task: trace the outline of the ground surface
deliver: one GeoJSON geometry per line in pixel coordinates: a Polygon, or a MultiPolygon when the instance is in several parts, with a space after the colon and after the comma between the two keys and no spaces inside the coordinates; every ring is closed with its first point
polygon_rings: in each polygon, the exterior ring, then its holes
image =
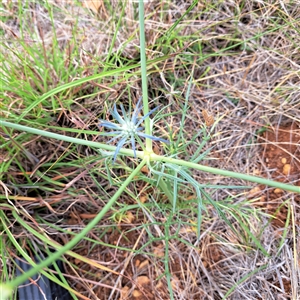
{"type": "MultiPolygon", "coordinates": [[[[262,166],[257,168],[260,170],[261,175],[270,176],[276,180],[282,182],[292,182],[296,185],[300,185],[300,171],[299,173],[300,150],[299,146],[300,140],[300,129],[294,122],[283,126],[278,126],[270,128],[262,134],[261,139],[264,140],[264,147],[261,147],[258,155],[262,157],[262,166]]],[[[118,257],[112,253],[103,256],[104,247],[97,247],[92,251],[88,252],[85,248],[81,253],[84,257],[88,254],[90,258],[104,262],[109,265],[113,261],[121,261],[130,259],[130,263],[124,270],[125,277],[122,280],[124,288],[120,290],[121,295],[119,299],[155,299],[160,296],[163,299],[169,299],[168,296],[162,297],[163,291],[161,282],[155,283],[151,280],[153,268],[157,267],[157,263],[153,263],[142,255],[131,257],[131,253],[118,253],[118,257]],[[135,281],[130,280],[135,277],[135,281]]],[[[258,186],[250,191],[250,199],[252,195],[255,199],[254,206],[261,208],[273,217],[271,224],[276,229],[278,234],[281,235],[281,229],[286,226],[288,214],[288,202],[285,201],[292,196],[280,189],[269,189],[266,191],[265,186],[258,186]]],[[[202,263],[208,272],[214,272],[226,257],[220,246],[213,242],[213,239],[205,239],[205,250],[198,249],[202,254],[202,263]]],[[[141,247],[142,243],[136,244],[140,237],[138,231],[132,230],[132,226],[119,226],[122,233],[116,232],[109,235],[109,243],[116,245],[125,246],[131,248],[141,247]]],[[[185,271],[181,269],[179,258],[174,257],[170,265],[170,270],[172,275],[174,287],[184,289],[180,284],[184,279],[185,271]]],[[[285,291],[285,296],[291,293],[292,280],[288,276],[281,279],[274,277],[269,280],[271,284],[285,291]]],[[[108,299],[111,292],[111,288],[100,287],[95,292],[97,295],[101,295],[100,299],[108,299]]],[[[164,246],[161,242],[153,247],[152,252],[159,257],[164,257],[164,246]]],[[[202,294],[198,292],[195,295],[189,294],[188,299],[205,299],[205,293],[202,294]]],[[[106,283],[110,286],[119,276],[115,275],[110,278],[106,283]]],[[[296,196],[292,198],[296,207],[300,202],[300,196],[296,196]]],[[[130,222],[137,226],[141,220],[136,220],[132,214],[130,222]]],[[[183,244],[178,250],[185,253],[185,246],[183,244]]],[[[80,285],[76,288],[84,292],[85,288],[80,285]]],[[[78,261],[78,265],[79,269],[83,267],[80,261],[78,261]]],[[[300,245],[298,242],[296,251],[300,251],[300,245]]],[[[85,272],[82,268],[82,276],[87,277],[85,272]]],[[[75,218],[74,225],[79,221],[75,218]]],[[[299,224],[299,220],[297,220],[297,227],[299,224]]],[[[300,260],[298,260],[298,267],[300,264],[300,260]]],[[[95,276],[93,275],[90,280],[95,276]]]]}
{"type": "MultiPolygon", "coordinates": [[[[190,6],[192,1],[150,1],[145,4],[147,61],[167,55],[166,59],[150,65],[148,71],[149,96],[153,103],[164,108],[165,117],[155,124],[155,134],[181,141],[180,146],[187,145],[178,157],[188,160],[196,152],[206,133],[209,138],[199,153],[209,152],[199,163],[204,165],[275,180],[300,186],[300,48],[300,10],[296,2],[270,1],[199,1],[165,40],[161,39],[190,6]],[[186,94],[189,108],[186,118],[182,121],[183,108],[186,94]],[[184,139],[179,135],[182,127],[184,139]]],[[[222,299],[300,299],[299,252],[300,196],[283,190],[198,171],[191,174],[198,183],[220,186],[206,189],[215,205],[206,200],[199,240],[196,228],[197,218],[196,191],[187,184],[181,186],[175,215],[172,206],[151,179],[151,171],[145,170],[126,190],[101,222],[72,250],[82,256],[64,255],[65,277],[79,299],[170,299],[170,286],[175,299],[215,300],[222,299]]],[[[4,18],[1,26],[5,42],[0,50],[10,65],[2,64],[2,71],[6,79],[1,91],[2,103],[0,115],[14,123],[34,99],[56,87],[93,74],[126,67],[139,62],[138,10],[131,2],[87,1],[83,4],[59,0],[49,2],[53,10],[37,1],[18,5],[11,0],[0,5],[4,18]],[[16,74],[12,80],[7,74],[16,74]]],[[[16,131],[2,131],[0,152],[1,166],[1,209],[5,216],[1,215],[22,247],[33,257],[36,251],[47,251],[48,247],[33,230],[44,233],[47,238],[64,245],[92,219],[96,216],[115,193],[136,164],[134,159],[118,160],[114,167],[107,166],[104,159],[95,149],[16,131]],[[12,211],[18,211],[19,216],[32,230],[15,220],[12,211]]],[[[99,118],[110,120],[109,108],[116,102],[134,106],[141,93],[140,72],[138,67],[80,85],[38,104],[21,120],[25,125],[94,141],[107,142],[107,138],[100,136],[99,118]],[[80,134],[81,129],[90,130],[91,134],[80,134]]],[[[17,252],[5,233],[2,238],[2,278],[13,276],[14,268],[13,260],[17,252]]],[[[155,153],[170,154],[164,145],[155,142],[155,153]]]]}

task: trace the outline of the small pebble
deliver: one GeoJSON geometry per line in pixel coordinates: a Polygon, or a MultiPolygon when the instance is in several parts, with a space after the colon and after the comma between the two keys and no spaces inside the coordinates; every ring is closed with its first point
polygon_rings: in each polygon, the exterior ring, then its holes
{"type": "Polygon", "coordinates": [[[284,191],[278,188],[277,187],[274,191],[275,194],[279,194],[283,192],[284,191]]]}
{"type": "Polygon", "coordinates": [[[289,175],[291,167],[290,164],[285,164],[283,167],[283,171],[282,171],[284,175],[289,175]]]}
{"type": "Polygon", "coordinates": [[[281,161],[284,165],[285,164],[287,163],[287,159],[286,158],[282,158],[281,161]]]}

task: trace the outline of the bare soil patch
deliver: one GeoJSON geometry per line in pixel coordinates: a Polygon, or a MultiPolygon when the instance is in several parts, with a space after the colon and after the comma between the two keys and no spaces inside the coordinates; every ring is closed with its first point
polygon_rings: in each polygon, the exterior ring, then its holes
{"type": "MultiPolygon", "coordinates": [[[[298,123],[290,123],[285,125],[274,125],[273,127],[266,130],[263,135],[263,140],[264,146],[261,154],[265,163],[263,172],[267,173],[267,175],[271,175],[273,179],[280,182],[291,183],[300,186],[300,131],[298,123]]],[[[269,189],[262,197],[262,205],[266,207],[266,212],[275,217],[273,222],[274,226],[285,227],[288,212],[287,205],[283,203],[287,198],[291,197],[290,193],[284,192],[283,190],[276,188],[278,189],[269,189]]],[[[293,198],[298,204],[300,200],[300,195],[294,195],[293,198]]]]}

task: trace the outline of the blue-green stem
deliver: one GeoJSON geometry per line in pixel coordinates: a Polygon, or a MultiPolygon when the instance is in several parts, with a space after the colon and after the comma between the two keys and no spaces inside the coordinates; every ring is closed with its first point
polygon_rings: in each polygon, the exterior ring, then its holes
{"type": "Polygon", "coordinates": [[[58,259],[65,253],[73,247],[84,238],[84,236],[90,232],[101,220],[109,210],[126,188],[132,181],[136,175],[140,172],[142,168],[146,163],[146,158],[140,162],[140,163],[129,176],[114,195],[108,202],[104,207],[98,214],[81,232],[74,236],[74,238],[64,246],[45,260],[40,263],[41,264],[36,265],[30,270],[11,281],[6,283],[7,288],[13,288],[23,283],[23,282],[37,273],[42,269],[46,267],[58,259]]]}
{"type": "MultiPolygon", "coordinates": [[[[143,111],[144,115],[147,115],[149,111],[148,93],[147,84],[148,83],[147,76],[147,67],[145,49],[146,43],[145,39],[144,18],[144,0],[139,0],[139,17],[140,39],[140,48],[141,70],[142,87],[143,101],[143,111]]],[[[152,135],[151,131],[150,122],[150,118],[146,118],[144,122],[145,126],[145,133],[149,135],[152,135]]],[[[147,138],[146,141],[146,151],[148,152],[152,152],[152,140],[147,138]]]]}
{"type": "Polygon", "coordinates": [[[202,171],[215,174],[239,179],[256,183],[274,187],[293,192],[300,193],[300,187],[282,183],[255,176],[224,170],[193,163],[194,162],[190,162],[181,160],[157,155],[153,153],[151,156],[151,160],[165,162],[170,163],[176,165],[184,166],[188,168],[191,168],[202,171]]]}
{"type": "MultiPolygon", "coordinates": [[[[106,150],[111,152],[115,152],[117,146],[113,146],[101,143],[74,138],[50,132],[43,130],[37,129],[30,127],[18,124],[11,123],[6,121],[0,120],[0,127],[2,126],[12,128],[20,131],[24,131],[37,135],[45,136],[46,137],[64,141],[72,143],[84,145],[101,149],[106,150]]],[[[134,157],[134,151],[132,150],[122,148],[119,152],[125,155],[134,157]]],[[[144,152],[142,151],[136,151],[138,157],[142,158],[143,156],[144,158],[144,152]]],[[[84,133],[84,131],[81,132],[84,133]]]]}
{"type": "MultiPolygon", "coordinates": [[[[147,77],[147,66],[145,49],[146,43],[145,38],[144,15],[144,0],[139,0],[139,18],[140,40],[140,47],[141,69],[142,86],[143,102],[143,111],[144,115],[147,115],[149,111],[148,90],[147,87],[148,82],[147,77]]],[[[160,180],[158,184],[160,188],[165,194],[172,203],[172,194],[167,187],[164,181],[160,180]]],[[[150,122],[150,118],[146,118],[144,122],[145,126],[145,134],[152,135],[150,122]]],[[[153,151],[152,144],[152,140],[146,137],[146,150],[149,154],[153,151]]],[[[154,174],[154,176],[157,180],[158,176],[154,174]]]]}
{"type": "MultiPolygon", "coordinates": [[[[216,174],[248,181],[256,183],[279,188],[285,190],[293,192],[300,193],[300,187],[270,180],[259,177],[224,170],[201,165],[196,163],[186,161],[163,156],[157,155],[153,153],[149,158],[146,152],[140,151],[136,151],[136,156],[143,159],[147,158],[152,161],[168,162],[177,165],[195,169],[206,172],[216,174]]],[[[17,130],[29,132],[35,134],[69,142],[88,146],[102,149],[111,151],[115,151],[116,147],[100,143],[83,140],[62,135],[48,132],[43,130],[36,129],[29,127],[0,120],[0,126],[2,126],[17,129],[17,130]]],[[[119,152],[122,154],[130,156],[135,156],[133,150],[125,149],[121,148],[119,152]]]]}

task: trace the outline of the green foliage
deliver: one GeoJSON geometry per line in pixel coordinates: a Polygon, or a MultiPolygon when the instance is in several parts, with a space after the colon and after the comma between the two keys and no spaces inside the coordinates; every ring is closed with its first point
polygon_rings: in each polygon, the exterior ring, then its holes
{"type": "MultiPolygon", "coordinates": [[[[24,188],[35,194],[68,190],[69,196],[80,196],[81,191],[66,184],[69,169],[80,170],[77,179],[84,173],[88,173],[92,182],[106,199],[102,210],[78,233],[68,232],[37,215],[36,221],[56,231],[71,235],[72,239],[63,246],[51,242],[41,227],[39,232],[25,222],[26,213],[12,204],[17,198],[7,195],[1,195],[2,206],[10,210],[16,222],[44,245],[49,257],[37,265],[33,262],[14,235],[11,229],[12,224],[3,211],[0,212],[2,223],[7,239],[1,237],[0,242],[2,261],[6,262],[7,254],[4,246],[14,247],[34,268],[19,277],[11,280],[5,262],[1,280],[8,283],[0,285],[0,293],[4,298],[9,297],[14,289],[30,276],[39,272],[73,292],[61,274],[58,279],[46,268],[67,253],[74,256],[71,249],[82,240],[112,248],[139,254],[152,242],[163,241],[166,248],[163,260],[165,268],[164,272],[169,286],[170,298],[174,299],[169,266],[169,241],[175,239],[192,247],[196,247],[179,237],[180,229],[189,226],[194,228],[196,223],[196,239],[201,239],[203,221],[209,217],[208,210],[213,209],[235,234],[251,249],[259,249],[264,256],[268,257],[268,253],[252,230],[250,216],[255,214],[254,209],[248,207],[246,201],[234,205],[232,196],[217,202],[212,195],[218,189],[245,189],[249,186],[200,183],[194,176],[194,171],[206,172],[280,188],[299,193],[300,187],[235,172],[209,167],[204,164],[213,148],[209,143],[218,121],[210,128],[204,126],[187,133],[184,124],[189,120],[189,98],[194,81],[193,65],[204,63],[207,58],[215,56],[216,52],[202,53],[205,47],[213,48],[209,41],[203,41],[193,34],[183,36],[180,24],[199,1],[193,1],[189,8],[179,17],[164,35],[159,38],[153,46],[153,50],[158,47],[163,55],[146,60],[146,50],[144,20],[144,2],[139,0],[140,60],[121,56],[122,49],[113,52],[118,33],[126,23],[122,17],[116,20],[116,29],[106,56],[102,59],[91,55],[91,65],[86,77],[86,66],[76,65],[71,62],[80,60],[81,53],[75,35],[81,33],[77,19],[67,47],[72,47],[72,51],[67,55],[60,45],[54,22],[55,10],[50,4],[46,4],[55,38],[49,52],[42,41],[32,45],[23,38],[18,41],[19,50],[14,44],[4,43],[7,58],[1,67],[4,83],[0,89],[2,98],[0,126],[3,130],[1,149],[5,149],[13,158],[0,164],[0,181],[10,182],[14,189],[24,188]],[[102,93],[102,81],[110,81],[109,88],[125,82],[124,94],[129,93],[127,106],[132,107],[129,79],[141,77],[143,106],[138,102],[132,116],[126,112],[123,103],[119,111],[113,101],[107,100],[106,107],[90,117],[101,118],[102,126],[116,131],[105,134],[89,124],[80,128],[67,128],[55,126],[54,115],[67,111],[72,112],[72,107],[80,100],[102,93]],[[151,239],[141,248],[136,250],[105,243],[87,236],[106,215],[109,210],[113,211],[111,218],[117,223],[126,217],[128,212],[132,210],[143,213],[148,219],[148,223],[141,226],[151,239]],[[179,78],[173,71],[160,76],[170,90],[171,104],[150,109],[152,105],[148,98],[150,85],[148,76],[153,72],[161,73],[161,65],[176,52],[186,79],[179,78]],[[53,164],[51,160],[44,163],[38,161],[23,145],[30,142],[37,135],[56,142],[58,149],[63,148],[53,164]],[[154,191],[147,204],[140,201],[140,191],[135,184],[142,181],[154,191]],[[171,141],[161,145],[162,154],[155,154],[153,142],[166,142],[165,139],[153,137],[158,133],[171,141]],[[165,119],[181,114],[179,130],[175,130],[165,119]],[[122,141],[116,145],[108,145],[105,136],[113,134],[122,141]],[[37,168],[28,173],[24,168],[23,160],[33,161],[37,168]],[[18,183],[14,173],[9,172],[15,168],[25,175],[22,184],[18,183]],[[79,144],[95,151],[89,156],[85,156],[79,149],[79,144]],[[125,195],[135,200],[133,205],[124,204],[119,199],[125,195]],[[186,95],[180,95],[177,89],[184,84],[188,85],[186,95]],[[103,179],[110,188],[115,188],[113,196],[101,184],[103,179]],[[150,230],[151,225],[161,229],[159,238],[150,230]],[[154,221],[155,213],[165,216],[165,222],[154,221]],[[194,41],[185,49],[187,53],[179,53],[190,39],[194,41]],[[105,112],[111,112],[113,120],[107,121],[105,112]],[[14,138],[14,130],[26,132],[14,138]],[[85,137],[101,137],[101,142],[96,141],[85,137]],[[156,115],[150,120],[150,114],[155,111],[156,115]],[[139,137],[146,138],[145,146],[139,137]],[[143,168],[147,168],[148,174],[143,174],[143,168]],[[123,148],[129,140],[129,148],[123,148]],[[139,116],[142,108],[144,117],[139,116]],[[176,112],[172,105],[179,107],[176,112]],[[140,149],[135,149],[136,141],[140,149]],[[35,180],[32,176],[37,176],[40,180],[35,180]],[[145,127],[139,128],[143,121],[145,127]],[[232,225],[232,220],[239,225],[232,225]],[[172,233],[171,228],[177,228],[172,233]],[[52,248],[57,252],[51,253],[52,248]]],[[[253,39],[259,39],[264,33],[257,33],[254,37],[243,40],[236,36],[232,38],[222,37],[225,46],[214,50],[221,55],[230,50],[244,46],[253,39]]],[[[209,66],[201,66],[197,81],[202,79],[210,70],[209,66]]],[[[30,31],[32,25],[23,21],[21,36],[30,31]]],[[[236,107],[239,103],[239,99],[228,94],[229,101],[236,107]]],[[[36,244],[29,239],[26,243],[34,253],[36,244]]],[[[165,87],[153,87],[153,94],[164,91],[165,87]]],[[[108,10],[115,19],[116,11],[108,3],[108,10]]],[[[125,6],[120,3],[121,16],[124,16],[125,6]]],[[[213,8],[210,3],[202,14],[213,8]]],[[[123,46],[133,42],[131,36],[123,46]]],[[[33,32],[30,38],[34,41],[37,37],[33,32]]],[[[24,20],[20,10],[19,20],[24,20]]]]}

